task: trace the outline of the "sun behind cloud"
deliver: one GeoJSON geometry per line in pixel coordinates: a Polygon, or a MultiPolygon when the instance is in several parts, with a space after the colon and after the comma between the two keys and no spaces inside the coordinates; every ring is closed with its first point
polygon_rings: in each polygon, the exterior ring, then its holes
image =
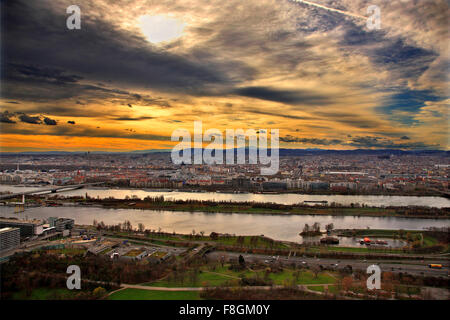
{"type": "Polygon", "coordinates": [[[183,30],[186,24],[177,19],[162,15],[144,15],[139,18],[140,26],[142,33],[146,36],[147,40],[153,43],[168,42],[172,41],[182,36],[183,30]]]}

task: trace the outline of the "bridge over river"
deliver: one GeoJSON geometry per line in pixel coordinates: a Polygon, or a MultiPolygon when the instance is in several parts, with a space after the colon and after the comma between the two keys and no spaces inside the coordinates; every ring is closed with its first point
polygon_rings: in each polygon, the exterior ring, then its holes
{"type": "Polygon", "coordinates": [[[2,200],[14,198],[22,196],[23,201],[26,194],[27,195],[39,195],[43,194],[70,191],[83,188],[89,186],[90,186],[102,184],[105,182],[98,182],[94,183],[88,183],[72,185],[55,186],[48,188],[44,188],[33,190],[29,190],[21,192],[18,192],[0,195],[0,200],[2,200]]]}

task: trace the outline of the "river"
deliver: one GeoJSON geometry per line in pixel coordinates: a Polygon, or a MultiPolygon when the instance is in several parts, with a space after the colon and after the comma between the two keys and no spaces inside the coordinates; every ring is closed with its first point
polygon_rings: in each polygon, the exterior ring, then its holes
{"type": "Polygon", "coordinates": [[[336,229],[358,228],[389,229],[420,230],[429,227],[450,227],[450,219],[428,219],[393,217],[369,217],[343,216],[285,215],[251,214],[188,212],[128,209],[108,209],[96,207],[75,207],[64,206],[60,207],[41,207],[27,208],[25,212],[14,214],[14,207],[0,207],[0,216],[5,217],[15,217],[45,219],[52,216],[73,218],[77,224],[84,224],[91,225],[93,220],[102,221],[108,225],[122,223],[126,220],[130,221],[133,227],[137,227],[138,223],[143,223],[147,229],[161,230],[166,232],[191,233],[193,229],[197,232],[203,231],[208,235],[211,231],[240,235],[264,235],[277,240],[301,242],[300,232],[306,223],[311,225],[315,222],[320,223],[323,229],[326,224],[333,223],[336,229]]]}
{"type": "MultiPolygon", "coordinates": [[[[289,205],[301,203],[304,201],[328,201],[329,204],[333,202],[347,206],[357,203],[375,207],[392,206],[423,206],[441,208],[446,207],[450,207],[450,199],[442,197],[421,196],[391,196],[369,195],[312,195],[288,193],[282,194],[256,194],[250,193],[240,194],[205,192],[182,192],[178,191],[166,192],[148,190],[136,189],[92,188],[85,188],[61,193],[61,195],[68,196],[83,196],[87,194],[91,197],[97,197],[101,198],[112,197],[119,199],[123,199],[127,196],[131,197],[135,196],[140,198],[162,196],[168,199],[181,200],[203,200],[226,201],[241,202],[245,201],[264,202],[270,202],[289,205]]],[[[11,192],[19,192],[39,189],[43,187],[25,187],[0,185],[0,192],[10,191],[11,192]]],[[[309,204],[314,205],[314,203],[309,204]]]]}

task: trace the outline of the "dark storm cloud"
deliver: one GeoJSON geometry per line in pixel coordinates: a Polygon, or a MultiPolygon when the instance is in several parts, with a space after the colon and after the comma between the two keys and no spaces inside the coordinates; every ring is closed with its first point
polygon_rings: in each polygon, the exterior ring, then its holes
{"type": "Polygon", "coordinates": [[[10,113],[6,111],[1,114],[1,120],[0,122],[7,123],[15,123],[17,122],[13,120],[13,118],[17,118],[19,120],[24,123],[33,124],[38,124],[36,125],[44,124],[50,126],[52,126],[57,125],[57,121],[48,117],[44,116],[43,119],[39,116],[34,116],[21,112],[10,113]]]}
{"type": "Polygon", "coordinates": [[[31,65],[11,63],[7,65],[7,70],[14,70],[9,75],[10,78],[14,78],[21,80],[21,77],[39,80],[40,81],[44,80],[58,84],[73,83],[77,82],[83,78],[76,75],[66,74],[61,70],[49,67],[41,68],[31,65]]]}
{"type": "Polygon", "coordinates": [[[401,40],[396,41],[384,41],[384,45],[368,53],[374,63],[387,69],[396,76],[403,79],[416,79],[422,75],[429,67],[429,66],[438,56],[437,54],[431,51],[420,48],[407,45],[401,40]]]}
{"type": "Polygon", "coordinates": [[[38,116],[30,116],[26,114],[22,113],[17,117],[22,121],[22,122],[32,124],[41,124],[42,122],[41,118],[38,116]]]}
{"type": "Polygon", "coordinates": [[[53,119],[46,117],[44,119],[44,123],[47,125],[57,125],[57,121],[53,119]]]}
{"type": "Polygon", "coordinates": [[[291,114],[287,113],[283,113],[271,112],[262,110],[254,109],[246,109],[245,111],[249,113],[257,114],[262,115],[274,116],[279,117],[290,119],[304,120],[308,119],[312,119],[311,117],[303,116],[298,116],[291,114]]]}
{"type": "Polygon", "coordinates": [[[341,41],[341,45],[358,46],[367,45],[378,44],[385,40],[385,34],[383,30],[371,31],[367,29],[364,29],[352,23],[347,23],[345,33],[341,41]]]}
{"type": "Polygon", "coordinates": [[[235,94],[247,97],[290,104],[297,105],[301,104],[304,105],[313,105],[317,106],[330,104],[332,102],[327,96],[312,92],[308,92],[300,89],[296,90],[284,90],[276,89],[268,87],[245,87],[233,90],[235,94]]]}
{"type": "Polygon", "coordinates": [[[118,130],[104,129],[100,127],[92,128],[94,127],[70,126],[56,126],[48,127],[43,125],[42,130],[36,130],[30,127],[25,127],[19,128],[15,125],[11,126],[6,126],[2,127],[2,134],[12,134],[35,135],[47,135],[58,136],[81,137],[93,137],[116,138],[122,138],[142,140],[147,140],[170,141],[171,137],[152,134],[141,133],[137,133],[133,129],[133,133],[124,133],[118,130]]]}
{"type": "Polygon", "coordinates": [[[337,145],[342,143],[342,141],[338,139],[331,139],[309,138],[302,138],[294,137],[290,135],[288,135],[284,137],[279,137],[280,141],[290,143],[301,143],[319,145],[337,145]]]}
{"type": "Polygon", "coordinates": [[[358,113],[351,113],[331,111],[314,111],[313,115],[320,117],[324,119],[332,119],[332,120],[346,125],[368,129],[372,129],[380,127],[381,122],[378,118],[373,118],[367,119],[369,118],[356,114],[358,113]]]}
{"type": "MultiPolygon", "coordinates": [[[[3,93],[3,97],[13,98],[35,102],[51,102],[57,100],[67,100],[82,95],[91,103],[97,100],[103,102],[108,101],[115,104],[130,105],[129,100],[144,106],[151,106],[170,107],[170,103],[164,99],[160,98],[154,98],[148,95],[143,95],[123,90],[102,87],[97,85],[86,84],[79,82],[82,78],[76,75],[67,75],[63,71],[34,65],[18,64],[9,64],[7,67],[8,72],[6,76],[3,93]],[[22,71],[27,69],[27,73],[22,71]]],[[[48,106],[45,112],[51,112],[54,110],[65,115],[74,116],[85,116],[79,113],[86,113],[83,107],[81,112],[76,108],[66,108],[54,106],[48,106]]],[[[77,100],[73,103],[78,106],[85,106],[87,103],[77,100]]],[[[39,106],[36,112],[42,111],[39,106]]],[[[95,109],[89,111],[95,114],[95,109]]]]}
{"type": "Polygon", "coordinates": [[[5,123],[16,123],[16,121],[12,120],[11,117],[13,117],[13,114],[11,114],[7,111],[3,111],[5,112],[0,113],[0,122],[5,123]]]}
{"type": "Polygon", "coordinates": [[[121,117],[113,118],[113,120],[120,121],[134,121],[147,120],[154,119],[154,117],[147,116],[144,116],[140,117],[121,117]]]}
{"type": "Polygon", "coordinates": [[[119,84],[142,88],[152,88],[163,91],[178,91],[194,93],[201,89],[229,82],[225,76],[202,64],[192,62],[185,57],[155,50],[146,40],[123,30],[116,30],[110,25],[95,18],[88,9],[83,11],[83,25],[81,30],[71,31],[65,27],[66,12],[55,12],[50,2],[41,0],[31,1],[2,1],[2,12],[5,29],[2,41],[6,49],[2,64],[7,81],[23,83],[24,79],[42,81],[47,84],[47,88],[43,88],[37,93],[42,99],[67,98],[83,91],[95,89],[84,86],[75,86],[68,94],[64,85],[77,83],[82,79],[88,76],[90,81],[101,82],[113,81],[119,84]],[[34,66],[29,66],[28,61],[33,61],[34,66]],[[54,93],[59,90],[64,92],[54,93]]]}
{"type": "Polygon", "coordinates": [[[374,148],[395,149],[430,149],[435,148],[440,146],[436,144],[430,145],[420,142],[401,143],[397,143],[391,140],[378,137],[374,137],[366,136],[364,137],[354,137],[347,145],[360,148],[371,148],[376,147],[374,148]]]}

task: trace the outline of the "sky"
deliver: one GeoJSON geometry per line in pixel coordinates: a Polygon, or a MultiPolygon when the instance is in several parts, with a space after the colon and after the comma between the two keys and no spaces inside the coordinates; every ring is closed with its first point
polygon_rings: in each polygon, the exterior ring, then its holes
{"type": "Polygon", "coordinates": [[[171,149],[177,142],[171,142],[171,133],[178,128],[193,131],[194,121],[203,121],[203,129],[279,129],[281,148],[449,150],[449,26],[450,8],[447,0],[314,0],[310,1],[292,0],[117,0],[113,1],[101,0],[1,0],[0,149],[4,152],[31,151],[124,151],[158,149],[171,149]],[[69,30],[65,24],[69,15],[65,9],[74,3],[81,9],[81,29],[69,30]],[[366,11],[371,4],[380,7],[381,29],[368,30],[366,17],[372,15],[366,11]]]}

